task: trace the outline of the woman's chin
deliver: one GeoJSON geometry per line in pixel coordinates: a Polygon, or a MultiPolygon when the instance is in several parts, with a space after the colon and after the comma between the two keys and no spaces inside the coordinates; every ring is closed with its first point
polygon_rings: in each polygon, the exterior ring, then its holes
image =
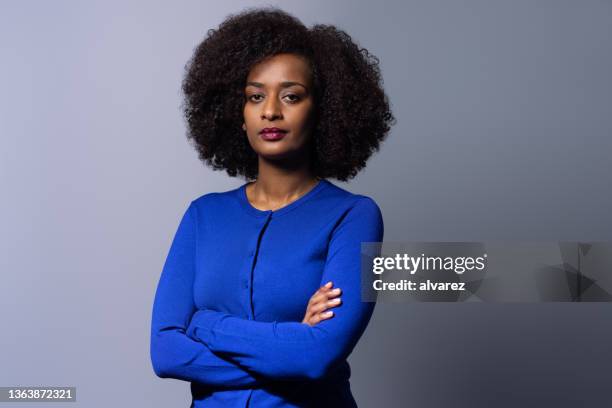
{"type": "Polygon", "coordinates": [[[299,157],[302,154],[298,151],[290,150],[285,148],[281,148],[273,149],[262,149],[257,153],[261,158],[267,161],[274,162],[285,162],[290,160],[292,161],[299,157]]]}

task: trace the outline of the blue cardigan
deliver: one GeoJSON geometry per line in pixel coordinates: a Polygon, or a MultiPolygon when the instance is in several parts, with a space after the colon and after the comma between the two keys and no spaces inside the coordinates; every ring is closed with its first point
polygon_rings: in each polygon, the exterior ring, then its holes
{"type": "Polygon", "coordinates": [[[379,207],[370,197],[351,193],[323,179],[302,197],[277,210],[262,211],[252,206],[247,198],[245,184],[235,190],[205,194],[192,201],[182,217],[165,262],[157,288],[153,306],[150,345],[152,365],[157,376],[190,381],[194,407],[326,407],[356,407],[349,385],[350,367],[346,360],[364,331],[374,310],[375,302],[361,302],[361,242],[381,242],[383,238],[383,221],[379,207]],[[309,300],[316,290],[330,280],[341,289],[342,305],[332,308],[334,316],[313,326],[301,323],[309,300]]]}

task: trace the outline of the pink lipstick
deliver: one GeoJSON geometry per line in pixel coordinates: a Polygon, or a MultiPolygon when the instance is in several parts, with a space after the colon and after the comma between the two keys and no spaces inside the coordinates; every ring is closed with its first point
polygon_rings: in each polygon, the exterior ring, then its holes
{"type": "Polygon", "coordinates": [[[265,128],[260,131],[260,133],[263,139],[269,141],[274,141],[279,140],[283,138],[287,132],[287,130],[282,129],[274,127],[272,128],[265,128]]]}

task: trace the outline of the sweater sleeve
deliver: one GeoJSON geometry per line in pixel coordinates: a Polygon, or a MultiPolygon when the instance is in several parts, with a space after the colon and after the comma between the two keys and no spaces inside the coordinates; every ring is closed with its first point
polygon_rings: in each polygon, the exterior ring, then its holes
{"type": "Polygon", "coordinates": [[[192,202],[181,220],[165,262],[157,288],[153,305],[150,344],[150,355],[154,371],[160,378],[173,378],[182,380],[199,382],[208,385],[230,388],[246,387],[260,384],[261,380],[239,366],[216,355],[204,344],[194,340],[186,335],[186,329],[196,309],[193,299],[193,285],[195,265],[196,221],[192,202]]]}
{"type": "Polygon", "coordinates": [[[364,331],[373,313],[375,302],[361,302],[361,242],[381,242],[383,238],[383,222],[380,210],[372,199],[362,196],[336,227],[329,244],[327,257],[322,276],[321,285],[329,281],[342,290],[342,304],[334,308],[334,316],[313,326],[298,322],[262,322],[244,319],[222,312],[205,309],[196,312],[187,332],[189,336],[209,346],[214,353],[224,356],[248,370],[274,379],[322,379],[350,354],[364,331]]]}

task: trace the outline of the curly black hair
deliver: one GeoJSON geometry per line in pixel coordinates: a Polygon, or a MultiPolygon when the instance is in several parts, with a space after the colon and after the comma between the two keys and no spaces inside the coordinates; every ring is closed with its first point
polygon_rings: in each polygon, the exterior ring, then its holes
{"type": "Polygon", "coordinates": [[[353,178],[365,165],[367,160],[379,147],[395,120],[390,110],[388,99],[383,89],[378,59],[353,41],[347,33],[331,25],[316,24],[309,29],[295,17],[275,7],[248,9],[228,16],[217,29],[210,29],[186,65],[182,88],[184,99],[182,107],[187,123],[187,138],[192,140],[201,160],[216,170],[226,170],[230,176],[242,175],[247,179],[257,179],[258,159],[242,130],[245,82],[251,67],[270,56],[282,53],[294,53],[305,57],[309,61],[312,72],[316,118],[312,135],[312,171],[318,178],[334,178],[343,181],[353,178]]]}

